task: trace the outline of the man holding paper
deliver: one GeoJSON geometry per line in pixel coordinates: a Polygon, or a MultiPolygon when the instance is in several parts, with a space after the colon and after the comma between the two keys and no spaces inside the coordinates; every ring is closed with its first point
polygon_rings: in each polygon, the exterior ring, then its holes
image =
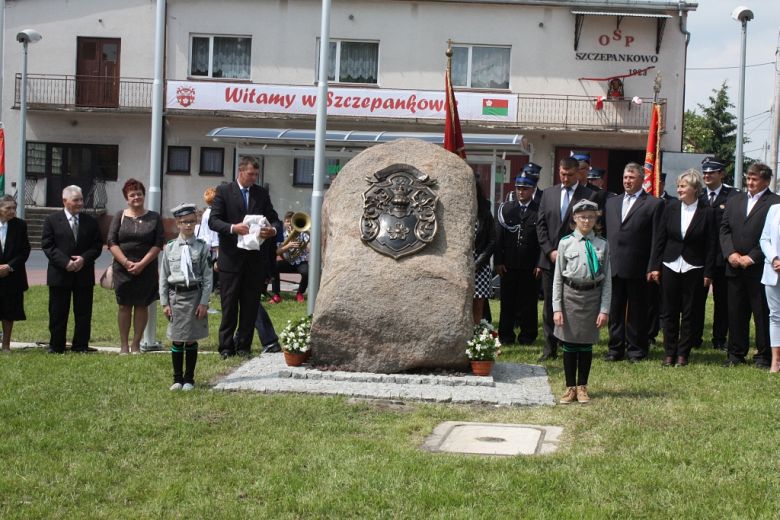
{"type": "Polygon", "coordinates": [[[220,354],[223,359],[236,355],[250,356],[254,324],[260,302],[259,298],[263,285],[266,281],[266,273],[272,251],[275,247],[275,240],[265,240],[276,235],[277,231],[273,224],[278,222],[278,216],[265,189],[256,184],[259,172],[258,162],[253,157],[242,157],[239,163],[237,180],[217,187],[208,224],[210,228],[219,234],[220,252],[217,262],[220,275],[220,293],[222,308],[222,318],[218,333],[220,354]],[[239,238],[250,234],[250,225],[258,240],[242,238],[245,247],[253,247],[259,242],[259,249],[245,249],[239,246],[239,238]],[[261,220],[251,216],[265,216],[264,225],[249,224],[261,220]]]}

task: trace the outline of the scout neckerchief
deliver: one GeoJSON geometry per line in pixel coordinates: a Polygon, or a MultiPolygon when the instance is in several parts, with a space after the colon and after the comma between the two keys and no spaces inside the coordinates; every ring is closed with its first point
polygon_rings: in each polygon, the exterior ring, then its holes
{"type": "Polygon", "coordinates": [[[190,284],[190,273],[192,272],[194,278],[194,273],[192,270],[192,261],[188,242],[185,240],[181,247],[180,266],[181,271],[185,278],[185,283],[188,288],[190,284]]]}
{"type": "Polygon", "coordinates": [[[596,276],[599,272],[601,267],[599,262],[598,257],[590,239],[584,236],[585,240],[586,258],[590,276],[591,279],[595,279],[596,276]]]}

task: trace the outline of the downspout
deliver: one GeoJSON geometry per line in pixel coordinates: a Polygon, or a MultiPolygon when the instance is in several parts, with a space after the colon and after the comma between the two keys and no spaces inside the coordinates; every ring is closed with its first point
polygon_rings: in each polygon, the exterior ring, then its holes
{"type": "MultiPolygon", "coordinates": [[[[687,55],[688,45],[692,34],[687,29],[687,12],[685,0],[680,0],[678,3],[679,28],[681,33],[685,35],[685,47],[683,71],[683,85],[686,85],[687,77],[687,55]]],[[[682,107],[682,121],[680,143],[679,149],[683,152],[684,136],[685,103],[686,97],[685,88],[683,88],[682,107]]]]}

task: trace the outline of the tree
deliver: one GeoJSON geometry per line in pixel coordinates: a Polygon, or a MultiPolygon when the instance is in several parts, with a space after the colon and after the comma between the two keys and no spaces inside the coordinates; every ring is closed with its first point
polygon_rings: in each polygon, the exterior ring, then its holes
{"type": "MultiPolygon", "coordinates": [[[[730,103],[728,95],[728,87],[725,80],[719,89],[713,89],[713,96],[709,96],[709,106],[697,105],[703,111],[701,116],[694,111],[685,111],[683,134],[683,142],[686,151],[709,154],[726,163],[726,178],[732,178],[734,170],[733,160],[734,161],[736,146],[736,116],[729,110],[735,107],[730,103]]],[[[748,143],[748,138],[743,141],[748,143]]]]}

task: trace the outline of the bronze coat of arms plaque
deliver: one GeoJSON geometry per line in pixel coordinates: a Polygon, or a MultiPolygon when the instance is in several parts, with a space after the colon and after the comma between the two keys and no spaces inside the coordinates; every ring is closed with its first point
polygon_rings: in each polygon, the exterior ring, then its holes
{"type": "Polygon", "coordinates": [[[378,252],[396,259],[418,252],[434,239],[437,229],[435,210],[438,198],[432,190],[436,182],[412,166],[403,164],[394,164],[375,173],[373,178],[367,176],[366,180],[371,186],[364,193],[364,211],[360,221],[362,240],[378,252]]]}

